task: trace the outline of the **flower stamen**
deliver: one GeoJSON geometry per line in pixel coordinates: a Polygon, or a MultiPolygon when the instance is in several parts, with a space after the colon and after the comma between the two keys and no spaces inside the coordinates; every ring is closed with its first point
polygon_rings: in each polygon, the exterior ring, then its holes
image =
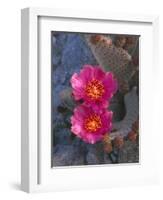
{"type": "Polygon", "coordinates": [[[89,81],[87,85],[86,86],[85,91],[87,96],[93,100],[98,100],[101,96],[102,98],[102,96],[104,92],[104,87],[102,83],[101,82],[101,81],[94,79],[90,81],[89,81]]]}
{"type": "Polygon", "coordinates": [[[102,127],[102,124],[100,116],[97,115],[97,114],[94,114],[90,115],[87,119],[86,117],[84,124],[84,128],[87,130],[85,131],[91,132],[95,132],[102,127]]]}

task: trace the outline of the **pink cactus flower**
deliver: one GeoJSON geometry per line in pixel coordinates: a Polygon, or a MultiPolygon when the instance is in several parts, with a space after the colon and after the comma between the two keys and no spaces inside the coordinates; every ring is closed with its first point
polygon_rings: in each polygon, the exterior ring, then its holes
{"type": "Polygon", "coordinates": [[[76,136],[80,138],[87,143],[89,143],[93,144],[103,139],[104,135],[109,133],[111,131],[112,125],[112,112],[107,110],[108,109],[102,109],[96,110],[92,107],[89,107],[83,104],[78,106],[74,109],[74,114],[71,118],[71,130],[76,136]]]}
{"type": "Polygon", "coordinates": [[[112,73],[110,72],[104,72],[100,66],[98,66],[84,65],[82,70],[81,70],[79,74],[75,73],[72,75],[71,79],[71,83],[73,90],[73,95],[76,101],[77,100],[82,100],[88,105],[94,106],[95,108],[100,106],[101,107],[108,107],[108,102],[116,92],[117,90],[117,82],[114,78],[112,73]]]}

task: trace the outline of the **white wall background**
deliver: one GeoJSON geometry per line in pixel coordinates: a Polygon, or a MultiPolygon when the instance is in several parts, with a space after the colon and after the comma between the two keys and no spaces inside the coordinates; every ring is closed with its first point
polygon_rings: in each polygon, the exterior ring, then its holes
{"type": "MultiPolygon", "coordinates": [[[[31,194],[27,194],[20,191],[20,115],[20,41],[20,9],[26,7],[42,7],[69,8],[95,10],[105,10],[119,12],[150,14],[160,14],[160,71],[159,69],[160,79],[162,71],[161,64],[163,69],[162,57],[163,51],[163,5],[161,5],[162,0],[124,0],[122,1],[114,0],[67,0],[1,0],[0,7],[0,87],[0,199],[4,200],[9,199],[14,199],[18,200],[21,199],[37,199],[41,200],[60,199],[89,199],[87,198],[96,199],[123,199],[127,200],[130,199],[134,200],[141,199],[146,199],[151,200],[156,199],[158,200],[163,199],[163,193],[161,189],[163,186],[162,180],[160,186],[154,186],[119,188],[115,188],[106,190],[88,191],[81,191],[57,193],[31,194]]],[[[161,127],[162,107],[161,103],[163,99],[161,94],[158,100],[158,104],[160,107],[158,127],[160,125],[160,131],[161,139],[157,138],[154,138],[154,142],[158,142],[162,145],[163,140],[161,127]]],[[[158,152],[163,159],[162,153],[158,148],[158,152]]],[[[163,170],[163,163],[161,160],[161,167],[163,170]]],[[[159,85],[161,90],[162,80],[159,85]]]]}

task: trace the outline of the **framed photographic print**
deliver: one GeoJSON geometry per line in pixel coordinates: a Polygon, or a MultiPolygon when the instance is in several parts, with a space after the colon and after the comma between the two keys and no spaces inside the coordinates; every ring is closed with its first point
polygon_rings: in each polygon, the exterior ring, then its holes
{"type": "Polygon", "coordinates": [[[22,152],[21,156],[22,170],[22,190],[27,192],[68,190],[72,189],[101,188],[130,185],[152,184],[158,182],[158,167],[157,144],[153,142],[153,138],[157,136],[155,113],[153,105],[157,96],[158,40],[158,16],[119,15],[114,13],[71,11],[36,8],[27,8],[22,10],[22,152]]]}

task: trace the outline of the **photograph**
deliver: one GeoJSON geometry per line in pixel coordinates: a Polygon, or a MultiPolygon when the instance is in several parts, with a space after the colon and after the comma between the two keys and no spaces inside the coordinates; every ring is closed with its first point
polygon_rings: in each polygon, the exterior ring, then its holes
{"type": "Polygon", "coordinates": [[[140,146],[139,127],[139,63],[140,35],[129,35],[110,33],[88,33],[51,31],[51,139],[51,167],[58,167],[98,165],[121,164],[135,164],[140,162],[139,155],[140,146]]]}

